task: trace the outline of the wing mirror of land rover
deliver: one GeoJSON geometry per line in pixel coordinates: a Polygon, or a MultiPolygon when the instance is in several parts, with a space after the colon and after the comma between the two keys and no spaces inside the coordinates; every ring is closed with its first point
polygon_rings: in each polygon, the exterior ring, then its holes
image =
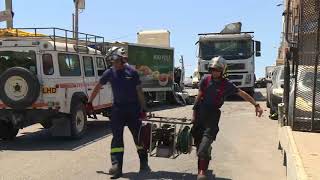
{"type": "Polygon", "coordinates": [[[259,41],[255,41],[255,51],[256,57],[260,57],[261,55],[261,42],[259,41]]]}
{"type": "Polygon", "coordinates": [[[282,90],[284,88],[284,84],[281,84],[280,88],[281,86],[282,90]]]}

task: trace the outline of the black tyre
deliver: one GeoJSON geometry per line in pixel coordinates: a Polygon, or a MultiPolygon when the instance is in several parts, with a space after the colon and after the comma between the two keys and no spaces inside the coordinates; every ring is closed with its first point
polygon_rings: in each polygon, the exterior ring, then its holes
{"type": "Polygon", "coordinates": [[[256,85],[257,88],[261,88],[262,87],[261,84],[256,84],[256,85]]]}
{"type": "Polygon", "coordinates": [[[39,96],[40,92],[40,84],[37,77],[28,70],[24,68],[20,67],[14,67],[10,68],[1,74],[0,79],[0,98],[3,102],[5,104],[10,107],[14,109],[24,109],[32,105],[36,101],[39,96]]]}
{"type": "Polygon", "coordinates": [[[79,101],[79,102],[74,104],[71,108],[71,137],[76,139],[80,138],[85,134],[87,127],[87,116],[85,106],[83,103],[79,101]]]}
{"type": "Polygon", "coordinates": [[[10,123],[3,121],[0,120],[0,139],[7,141],[8,140],[14,140],[16,136],[18,133],[19,129],[14,128],[12,124],[13,123],[10,123]]]}

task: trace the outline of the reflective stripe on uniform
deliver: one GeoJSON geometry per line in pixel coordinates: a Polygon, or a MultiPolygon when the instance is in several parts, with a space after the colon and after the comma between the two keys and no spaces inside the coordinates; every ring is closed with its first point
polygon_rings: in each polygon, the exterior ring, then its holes
{"type": "Polygon", "coordinates": [[[124,152],[124,148],[122,147],[118,147],[120,148],[111,148],[111,153],[117,153],[124,152]]]}

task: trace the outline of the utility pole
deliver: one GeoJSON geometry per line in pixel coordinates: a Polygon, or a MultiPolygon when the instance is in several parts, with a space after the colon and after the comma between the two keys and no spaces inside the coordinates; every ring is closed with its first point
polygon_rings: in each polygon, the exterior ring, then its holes
{"type": "Polygon", "coordinates": [[[79,15],[79,0],[74,0],[75,4],[75,21],[74,19],[75,23],[75,27],[74,31],[76,32],[74,32],[76,41],[76,49],[77,47],[76,51],[78,48],[78,31],[79,15]]]}
{"type": "MultiPolygon", "coordinates": [[[[12,12],[13,11],[12,8],[12,0],[5,0],[5,2],[6,10],[12,12]]],[[[12,19],[10,20],[9,20],[5,23],[7,23],[7,28],[13,28],[13,19],[12,19]]]]}
{"type": "Polygon", "coordinates": [[[75,38],[75,15],[73,12],[72,17],[72,28],[73,34],[73,38],[75,38]]]}

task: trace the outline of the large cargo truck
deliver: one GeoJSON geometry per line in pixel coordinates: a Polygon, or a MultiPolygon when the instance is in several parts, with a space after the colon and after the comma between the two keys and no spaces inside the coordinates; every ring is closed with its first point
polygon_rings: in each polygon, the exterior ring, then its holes
{"type": "Polygon", "coordinates": [[[138,44],[130,43],[120,43],[116,42],[114,43],[105,43],[104,46],[105,48],[109,48],[113,46],[122,47],[126,49],[128,53],[128,61],[129,65],[135,68],[138,72],[140,76],[142,83],[143,90],[145,94],[148,101],[163,101],[167,100],[172,99],[172,95],[174,88],[174,49],[170,48],[155,46],[138,44]]]}
{"type": "Polygon", "coordinates": [[[198,47],[197,64],[198,62],[198,71],[201,77],[208,72],[208,66],[212,58],[219,56],[221,56],[226,60],[227,68],[227,74],[229,79],[238,87],[252,95],[254,94],[255,68],[255,55],[260,57],[260,42],[253,39],[253,32],[241,32],[241,23],[234,23],[226,26],[224,30],[219,33],[204,33],[198,34],[199,38],[197,43],[198,47]]]}

